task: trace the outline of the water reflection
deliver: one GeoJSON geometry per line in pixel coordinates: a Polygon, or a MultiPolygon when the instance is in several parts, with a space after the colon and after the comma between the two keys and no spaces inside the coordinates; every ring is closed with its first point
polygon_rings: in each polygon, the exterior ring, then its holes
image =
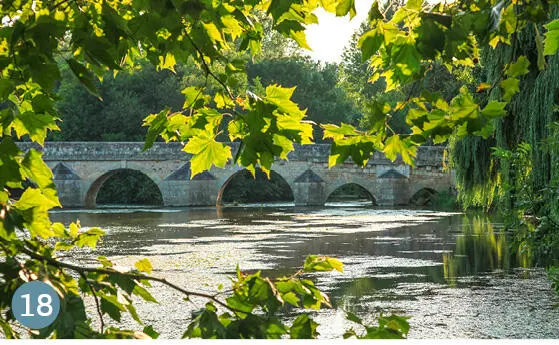
{"type": "MultiPolygon", "coordinates": [[[[353,203],[342,203],[323,208],[297,208],[290,204],[184,209],[122,209],[62,212],[53,213],[54,220],[68,223],[78,218],[84,227],[100,225],[108,232],[105,241],[94,255],[104,255],[112,258],[122,265],[133,265],[136,259],[147,256],[153,263],[158,276],[210,292],[219,283],[226,284],[237,263],[246,271],[263,270],[265,275],[278,276],[295,272],[309,253],[338,257],[345,265],[345,274],[310,274],[322,289],[328,292],[335,307],[353,312],[370,322],[380,312],[395,312],[411,316],[413,337],[559,337],[559,329],[549,321],[559,319],[559,310],[551,307],[559,301],[552,292],[542,270],[528,269],[530,262],[526,256],[511,252],[508,239],[497,219],[484,216],[443,213],[424,210],[373,208],[353,203]]],[[[162,305],[139,307],[142,311],[158,319],[168,317],[167,324],[184,323],[190,315],[187,309],[176,305],[172,295],[157,289],[162,305]]],[[[319,330],[324,337],[340,337],[349,326],[338,311],[321,310],[313,316],[323,325],[319,330]]],[[[180,326],[158,330],[168,337],[180,337],[180,326]]]]}
{"type": "Polygon", "coordinates": [[[515,252],[511,251],[510,235],[503,231],[501,224],[493,223],[487,216],[479,215],[470,215],[462,217],[461,224],[462,233],[457,235],[456,240],[456,247],[453,253],[443,253],[443,260],[444,276],[451,286],[455,286],[457,278],[461,276],[475,275],[483,272],[508,271],[513,268],[520,267],[527,268],[531,266],[531,262],[528,252],[515,252]]]}

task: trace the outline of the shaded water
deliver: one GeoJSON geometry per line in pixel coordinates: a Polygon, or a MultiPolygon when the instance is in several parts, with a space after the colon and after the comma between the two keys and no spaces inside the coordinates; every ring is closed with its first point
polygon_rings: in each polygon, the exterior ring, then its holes
{"type": "MultiPolygon", "coordinates": [[[[317,273],[309,276],[332,298],[334,309],[324,309],[312,315],[321,325],[319,331],[322,337],[341,337],[345,329],[356,326],[345,320],[343,310],[352,311],[371,323],[380,312],[412,316],[410,338],[458,337],[470,338],[559,338],[559,299],[552,291],[542,269],[529,268],[529,262],[525,257],[510,252],[506,237],[497,221],[480,216],[419,210],[371,208],[352,203],[338,203],[315,209],[300,209],[287,204],[241,207],[179,209],[117,209],[75,210],[54,213],[52,219],[68,223],[79,218],[83,227],[100,226],[107,232],[106,240],[93,255],[104,255],[114,260],[118,265],[131,267],[136,260],[148,256],[155,268],[153,274],[193,290],[215,292],[218,283],[227,286],[237,263],[246,271],[263,270],[265,275],[277,276],[296,272],[308,254],[332,255],[345,263],[345,273],[317,273]]],[[[185,329],[192,309],[203,305],[203,300],[186,303],[171,290],[155,285],[154,294],[162,305],[139,304],[139,315],[169,339],[179,337],[185,329]]],[[[128,327],[141,328],[131,321],[128,327]]],[[[78,258],[87,263],[87,258],[78,258]]]]}

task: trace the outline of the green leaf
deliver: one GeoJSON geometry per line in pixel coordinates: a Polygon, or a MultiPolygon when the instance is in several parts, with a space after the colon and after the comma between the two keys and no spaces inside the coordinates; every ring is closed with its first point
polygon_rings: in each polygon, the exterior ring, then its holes
{"type": "Polygon", "coordinates": [[[159,337],[160,333],[156,332],[153,328],[152,325],[147,325],[149,326],[144,327],[143,332],[149,336],[153,339],[157,339],[159,337]]]}
{"type": "Polygon", "coordinates": [[[26,111],[17,115],[14,120],[13,126],[19,139],[28,134],[32,140],[43,146],[48,130],[61,130],[55,122],[56,118],[47,114],[37,114],[30,111],[26,111]]]}
{"type": "Polygon", "coordinates": [[[318,324],[314,321],[306,314],[300,314],[295,320],[292,325],[290,329],[290,335],[292,339],[314,339],[320,334],[316,331],[318,324]]]}
{"type": "Polygon", "coordinates": [[[214,101],[216,104],[217,108],[221,108],[219,109],[230,107],[234,107],[235,103],[231,100],[231,98],[222,91],[216,93],[214,97],[214,101]]]}
{"type": "Polygon", "coordinates": [[[168,122],[169,109],[165,109],[157,114],[152,114],[146,117],[144,120],[143,126],[149,126],[146,136],[143,150],[145,151],[153,146],[153,144],[159,135],[167,128],[168,122]]]}
{"type": "Polygon", "coordinates": [[[217,316],[215,306],[211,303],[207,303],[205,308],[195,314],[195,317],[183,335],[183,338],[187,337],[192,338],[217,339],[221,339],[226,338],[227,331],[217,316]]]}
{"type": "Polygon", "coordinates": [[[148,302],[157,303],[159,303],[153,296],[150,292],[139,285],[136,284],[132,290],[132,294],[134,294],[140,297],[144,300],[148,302]]]}
{"type": "Polygon", "coordinates": [[[559,19],[557,19],[543,26],[548,30],[545,34],[544,45],[544,55],[555,55],[559,49],[559,19]]]}
{"type": "Polygon", "coordinates": [[[57,251],[67,251],[72,249],[76,247],[72,244],[61,242],[56,242],[54,250],[57,251]]]}
{"type": "Polygon", "coordinates": [[[303,49],[312,50],[308,44],[306,38],[305,30],[304,26],[300,23],[296,21],[292,20],[284,20],[275,27],[280,32],[285,36],[291,38],[303,49]]]}
{"type": "Polygon", "coordinates": [[[114,320],[120,322],[121,320],[121,312],[127,311],[126,310],[125,306],[119,302],[117,296],[111,295],[107,295],[103,293],[97,293],[101,298],[100,309],[103,314],[107,314],[114,320]]]}
{"type": "Polygon", "coordinates": [[[329,271],[336,270],[343,273],[343,263],[336,259],[330,257],[324,256],[309,255],[306,259],[304,265],[304,271],[308,272],[319,271],[329,271]]]}
{"type": "Polygon", "coordinates": [[[344,16],[348,14],[349,12],[350,16],[350,20],[354,18],[356,14],[355,4],[355,0],[339,0],[336,9],[336,15],[339,16],[344,16]]]}
{"type": "Polygon", "coordinates": [[[504,102],[492,101],[487,104],[487,106],[480,112],[484,115],[490,118],[495,118],[502,117],[506,115],[506,111],[504,109],[508,103],[504,102]]]}
{"type": "Polygon", "coordinates": [[[66,230],[63,224],[58,222],[52,224],[51,228],[53,232],[54,236],[61,238],[67,237],[66,234],[66,230]]]}
{"type": "Polygon", "coordinates": [[[79,230],[79,224],[73,223],[71,223],[69,227],[69,233],[72,238],[74,238],[78,236],[79,230]]]}
{"type": "Polygon", "coordinates": [[[95,249],[98,243],[104,235],[104,231],[99,228],[92,228],[87,231],[78,235],[74,241],[75,245],[80,248],[86,246],[95,249]]]}
{"type": "Polygon", "coordinates": [[[443,53],[445,48],[446,36],[445,38],[446,28],[440,21],[440,16],[434,14],[424,13],[422,16],[421,26],[416,29],[418,35],[417,38],[416,43],[418,50],[422,55],[422,59],[435,59],[443,53]]]}
{"type": "Polygon", "coordinates": [[[176,60],[173,54],[168,52],[165,56],[165,57],[160,56],[159,59],[158,69],[167,69],[172,71],[175,72],[174,68],[176,64],[176,60]]]}
{"type": "Polygon", "coordinates": [[[13,206],[15,208],[21,210],[28,210],[32,208],[37,208],[47,210],[57,206],[59,206],[59,204],[51,199],[50,197],[46,196],[42,193],[40,189],[32,188],[27,188],[24,192],[20,198],[13,206]]]}
{"type": "Polygon", "coordinates": [[[140,260],[135,263],[135,266],[140,272],[151,273],[153,269],[153,267],[150,261],[146,258],[140,260]]]}
{"type": "Polygon", "coordinates": [[[109,268],[114,266],[113,262],[112,262],[107,258],[104,256],[98,256],[97,259],[101,265],[105,268],[109,268]]]}
{"type": "Polygon", "coordinates": [[[86,59],[90,62],[96,65],[101,66],[105,65],[111,69],[116,70],[120,70],[121,68],[117,62],[117,60],[115,52],[115,48],[109,41],[106,37],[100,37],[93,35],[95,36],[91,36],[83,42],[83,46],[86,59]]]}
{"type": "Polygon", "coordinates": [[[362,319],[358,317],[358,316],[350,312],[346,312],[346,319],[348,320],[362,325],[363,323],[362,319]]]}
{"type": "Polygon", "coordinates": [[[31,102],[32,104],[32,109],[37,113],[47,113],[51,115],[52,115],[56,114],[56,110],[54,108],[54,101],[48,96],[44,94],[38,94],[33,97],[33,98],[31,102]]]}
{"type": "Polygon", "coordinates": [[[24,178],[21,173],[19,161],[16,158],[20,155],[20,151],[17,145],[13,142],[11,136],[6,136],[8,137],[3,137],[0,141],[0,186],[4,186],[10,183],[15,184],[21,183],[24,178]]]}
{"type": "Polygon", "coordinates": [[[26,154],[21,164],[21,168],[24,175],[32,181],[41,189],[43,194],[51,199],[52,202],[56,203],[56,206],[61,206],[57,194],[56,187],[53,181],[53,174],[49,167],[45,163],[42,159],[42,153],[37,152],[35,149],[30,149],[26,154]]]}
{"type": "Polygon", "coordinates": [[[0,102],[2,102],[8,99],[8,97],[15,89],[14,85],[13,85],[12,81],[11,81],[7,79],[0,79],[0,102]]]}
{"type": "Polygon", "coordinates": [[[276,105],[281,112],[289,114],[300,114],[301,112],[297,104],[292,101],[291,102],[291,98],[296,88],[297,87],[288,88],[284,88],[275,84],[266,87],[266,100],[276,105]]]}
{"type": "Polygon", "coordinates": [[[536,36],[535,40],[536,42],[537,56],[537,64],[539,71],[543,71],[546,67],[546,63],[544,51],[544,41],[537,26],[537,25],[534,24],[534,28],[536,32],[536,36]]]}
{"type": "Polygon", "coordinates": [[[224,42],[223,38],[220,31],[214,23],[202,23],[202,26],[205,30],[208,36],[213,43],[220,43],[224,42]]]}
{"type": "Polygon", "coordinates": [[[226,300],[229,307],[248,313],[252,312],[255,306],[251,303],[248,303],[246,300],[242,299],[237,296],[231,296],[233,297],[228,297],[226,300]]]}
{"type": "Polygon", "coordinates": [[[384,152],[387,158],[392,161],[396,160],[398,154],[401,155],[403,162],[412,166],[414,165],[413,159],[417,154],[417,147],[412,144],[410,140],[401,140],[399,135],[392,135],[385,141],[384,152]]]}
{"type": "Polygon", "coordinates": [[[61,79],[60,71],[57,64],[53,62],[44,63],[36,62],[29,65],[29,69],[32,79],[43,88],[49,91],[54,90],[55,82],[61,79]]]}
{"type": "Polygon", "coordinates": [[[479,115],[479,105],[474,101],[473,97],[465,87],[460,89],[460,94],[453,98],[451,102],[450,113],[451,120],[459,123],[464,121],[476,119],[479,115]]]}
{"type": "Polygon", "coordinates": [[[358,46],[361,50],[362,54],[362,61],[364,62],[368,60],[379,50],[382,45],[384,41],[384,35],[380,32],[378,28],[376,28],[369,31],[362,36],[361,37],[358,42],[358,46]]]}
{"type": "Polygon", "coordinates": [[[389,91],[413,80],[416,74],[420,73],[421,67],[421,57],[415,45],[410,43],[399,43],[401,44],[396,44],[392,47],[391,56],[392,60],[390,69],[382,74],[387,78],[387,84],[386,91],[389,91]]]}
{"type": "Polygon", "coordinates": [[[128,311],[132,317],[138,324],[143,325],[143,324],[139,316],[135,307],[131,304],[126,304],[125,306],[128,311]]]}
{"type": "Polygon", "coordinates": [[[299,306],[299,302],[300,300],[295,293],[291,292],[289,292],[282,295],[282,299],[286,302],[292,305],[297,307],[299,306]]]}
{"type": "Polygon", "coordinates": [[[183,107],[184,109],[192,108],[197,109],[207,104],[208,100],[208,96],[204,94],[202,89],[197,87],[186,87],[180,92],[185,95],[185,101],[183,107]]]}
{"type": "Polygon", "coordinates": [[[74,59],[73,58],[66,60],[73,74],[77,77],[81,84],[85,86],[88,91],[93,95],[102,100],[99,94],[99,91],[95,83],[93,73],[89,70],[83,65],[74,59]]]}
{"type": "Polygon", "coordinates": [[[511,77],[502,81],[501,81],[500,85],[503,91],[503,95],[502,97],[506,102],[510,102],[513,96],[517,94],[520,90],[519,87],[519,83],[520,83],[519,79],[511,77]]]}
{"type": "Polygon", "coordinates": [[[383,14],[382,13],[379,9],[379,5],[378,0],[375,0],[371,6],[368,15],[369,22],[372,22],[376,20],[383,20],[385,19],[383,14]]]}
{"type": "Polygon", "coordinates": [[[529,73],[529,69],[528,68],[530,64],[529,60],[524,56],[523,55],[519,57],[515,63],[509,64],[506,68],[506,74],[510,77],[516,77],[524,75],[529,73]]]}
{"type": "Polygon", "coordinates": [[[339,126],[331,124],[321,125],[324,130],[323,139],[331,138],[335,141],[340,141],[346,136],[355,136],[359,135],[359,134],[354,126],[343,123],[339,126]]]}
{"type": "Polygon", "coordinates": [[[210,169],[212,165],[219,167],[224,168],[227,162],[232,156],[230,147],[222,143],[217,142],[209,133],[205,132],[202,135],[191,138],[182,150],[193,155],[192,159],[190,160],[191,166],[191,178],[204,171],[210,169]]]}

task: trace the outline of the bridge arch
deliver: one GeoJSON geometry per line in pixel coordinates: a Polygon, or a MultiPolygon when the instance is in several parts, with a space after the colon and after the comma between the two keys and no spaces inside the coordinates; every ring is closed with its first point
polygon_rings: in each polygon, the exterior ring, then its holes
{"type": "Polygon", "coordinates": [[[366,196],[371,202],[373,206],[377,206],[377,201],[375,195],[368,189],[359,183],[353,182],[348,182],[346,183],[338,183],[336,187],[330,188],[326,198],[326,202],[329,202],[333,196],[334,196],[342,190],[342,188],[351,188],[355,189],[359,192],[366,196]]]}
{"type": "MultiPolygon", "coordinates": [[[[292,185],[279,173],[274,170],[271,170],[270,175],[270,181],[246,187],[246,192],[252,192],[251,187],[260,186],[268,186],[268,189],[264,190],[259,190],[259,193],[276,193],[280,196],[285,198],[285,200],[294,201],[294,190],[292,185]]],[[[230,192],[230,188],[239,187],[232,185],[238,181],[244,179],[249,181],[253,178],[250,172],[246,169],[239,169],[232,174],[222,183],[217,195],[216,204],[221,206],[225,202],[231,202],[236,200],[228,200],[227,197],[228,197],[227,193],[230,192]]],[[[255,181],[266,181],[267,179],[264,172],[257,168],[255,181]]],[[[268,201],[266,200],[257,200],[260,201],[268,201]]]]}
{"type": "Polygon", "coordinates": [[[127,171],[132,171],[138,174],[142,175],[151,181],[156,187],[157,191],[161,197],[162,205],[163,203],[163,194],[161,186],[157,182],[158,178],[150,174],[140,170],[127,168],[120,168],[107,171],[102,174],[94,179],[92,183],[88,186],[86,191],[84,203],[87,208],[95,208],[97,204],[97,199],[99,192],[104,184],[110,179],[119,173],[127,171]]]}

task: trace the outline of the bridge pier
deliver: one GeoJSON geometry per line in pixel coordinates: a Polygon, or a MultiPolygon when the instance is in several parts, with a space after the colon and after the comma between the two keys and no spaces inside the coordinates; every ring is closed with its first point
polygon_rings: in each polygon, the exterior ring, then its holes
{"type": "Polygon", "coordinates": [[[326,184],[324,180],[310,169],[307,170],[293,181],[292,190],[296,207],[297,206],[323,206],[327,198],[326,191],[326,184]]]}
{"type": "Polygon", "coordinates": [[[219,187],[216,183],[216,177],[207,171],[201,173],[195,176],[191,180],[190,163],[189,161],[181,167],[169,175],[158,185],[163,197],[164,206],[214,206],[218,197],[219,187]]]}
{"type": "Polygon", "coordinates": [[[164,206],[172,206],[176,207],[191,206],[212,206],[216,205],[217,196],[219,191],[217,186],[214,181],[199,181],[193,180],[191,181],[163,181],[159,186],[163,198],[164,206]]]}
{"type": "Polygon", "coordinates": [[[379,176],[377,182],[377,204],[381,206],[391,206],[408,205],[411,197],[410,192],[409,178],[401,173],[393,169],[390,169],[379,176]]]}

